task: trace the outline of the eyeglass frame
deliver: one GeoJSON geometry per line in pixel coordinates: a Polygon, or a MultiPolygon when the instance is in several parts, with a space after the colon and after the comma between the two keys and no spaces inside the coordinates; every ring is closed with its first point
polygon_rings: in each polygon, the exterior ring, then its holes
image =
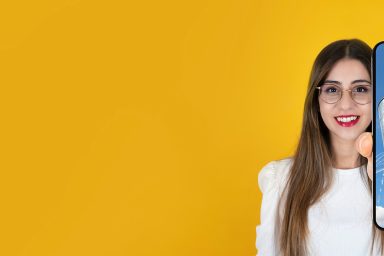
{"type": "MultiPolygon", "coordinates": [[[[356,102],[352,95],[352,89],[355,89],[353,88],[360,86],[358,85],[356,86],[351,89],[346,89],[342,90],[341,88],[341,95],[337,101],[333,103],[330,103],[322,99],[321,99],[320,94],[321,96],[321,87],[326,84],[324,84],[322,85],[314,88],[319,89],[319,98],[324,101],[325,103],[330,104],[335,104],[341,100],[343,96],[344,92],[344,91],[348,91],[351,93],[349,93],[352,100],[357,104],[361,105],[365,105],[371,103],[372,99],[368,102],[363,104],[361,103],[356,102]]],[[[340,88],[339,86],[335,85],[336,87],[340,88]]]]}

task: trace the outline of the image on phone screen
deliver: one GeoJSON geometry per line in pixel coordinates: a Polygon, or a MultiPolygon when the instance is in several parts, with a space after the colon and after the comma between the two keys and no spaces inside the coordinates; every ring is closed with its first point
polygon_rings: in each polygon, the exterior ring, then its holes
{"type": "Polygon", "coordinates": [[[375,207],[374,208],[374,217],[375,223],[379,228],[384,229],[384,42],[379,42],[374,48],[372,58],[372,68],[373,90],[373,128],[373,181],[374,193],[373,198],[375,207]]]}

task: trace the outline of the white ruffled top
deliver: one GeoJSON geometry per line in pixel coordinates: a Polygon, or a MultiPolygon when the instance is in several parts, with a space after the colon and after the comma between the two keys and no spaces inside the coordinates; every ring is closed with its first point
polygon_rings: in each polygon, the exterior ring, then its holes
{"type": "MultiPolygon", "coordinates": [[[[372,238],[372,232],[371,227],[373,218],[372,209],[372,197],[361,179],[359,171],[359,167],[351,169],[341,169],[333,168],[335,172],[335,181],[333,186],[323,197],[319,202],[311,207],[308,212],[308,227],[310,231],[309,244],[310,255],[321,256],[339,256],[343,255],[354,256],[370,255],[370,249],[372,238]]],[[[258,251],[258,255],[264,256],[277,255],[274,243],[274,234],[275,216],[277,208],[277,203],[286,182],[288,175],[289,169],[292,163],[292,158],[286,158],[286,159],[270,162],[263,167],[258,176],[259,187],[263,194],[260,217],[261,221],[260,225],[256,226],[256,247],[258,251]]],[[[379,225],[384,227],[384,208],[377,209],[376,217],[379,225]]],[[[375,244],[374,251],[374,255],[379,255],[377,246],[375,244]]]]}

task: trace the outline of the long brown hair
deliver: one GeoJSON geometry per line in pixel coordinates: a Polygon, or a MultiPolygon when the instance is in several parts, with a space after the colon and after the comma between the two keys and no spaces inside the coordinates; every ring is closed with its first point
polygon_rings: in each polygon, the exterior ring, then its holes
{"type": "MultiPolygon", "coordinates": [[[[356,39],[338,40],[326,46],[319,54],[314,62],[310,76],[304,108],[304,113],[301,134],[288,177],[286,185],[279,200],[276,217],[275,233],[276,244],[278,255],[289,256],[303,256],[309,254],[307,246],[309,231],[307,214],[310,207],[318,201],[329,190],[333,183],[332,162],[332,155],[330,145],[329,131],[322,119],[320,112],[317,87],[323,83],[327,75],[337,61],[345,58],[349,58],[359,60],[365,67],[369,74],[371,69],[371,58],[372,50],[367,44],[360,40],[356,39]]],[[[360,167],[360,175],[372,196],[372,184],[369,179],[366,170],[367,159],[359,155],[360,167]]],[[[373,249],[373,245],[377,239],[380,246],[381,255],[383,255],[384,235],[372,222],[372,240],[371,253],[373,249]]],[[[366,131],[372,131],[372,123],[367,127],[366,131]]]]}

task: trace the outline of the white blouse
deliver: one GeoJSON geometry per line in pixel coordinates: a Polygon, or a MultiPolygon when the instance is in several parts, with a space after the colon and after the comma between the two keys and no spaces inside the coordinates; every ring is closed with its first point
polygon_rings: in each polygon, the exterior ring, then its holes
{"type": "MultiPolygon", "coordinates": [[[[310,255],[317,256],[341,256],[345,255],[352,256],[366,256],[370,255],[370,249],[372,238],[372,232],[371,228],[373,216],[372,211],[372,198],[360,177],[359,168],[347,169],[340,169],[332,168],[335,172],[335,181],[332,187],[322,198],[319,202],[309,208],[308,215],[308,226],[310,233],[308,243],[310,255]]],[[[264,256],[277,255],[276,249],[274,245],[274,234],[275,216],[277,208],[277,203],[288,177],[289,169],[293,162],[291,157],[285,159],[271,162],[263,167],[258,176],[259,187],[263,194],[260,217],[261,223],[256,228],[256,247],[258,250],[258,255],[264,256]]],[[[377,215],[378,222],[384,222],[384,211],[378,210],[377,215]]],[[[378,247],[375,243],[373,255],[379,255],[378,251],[378,247]]]]}

